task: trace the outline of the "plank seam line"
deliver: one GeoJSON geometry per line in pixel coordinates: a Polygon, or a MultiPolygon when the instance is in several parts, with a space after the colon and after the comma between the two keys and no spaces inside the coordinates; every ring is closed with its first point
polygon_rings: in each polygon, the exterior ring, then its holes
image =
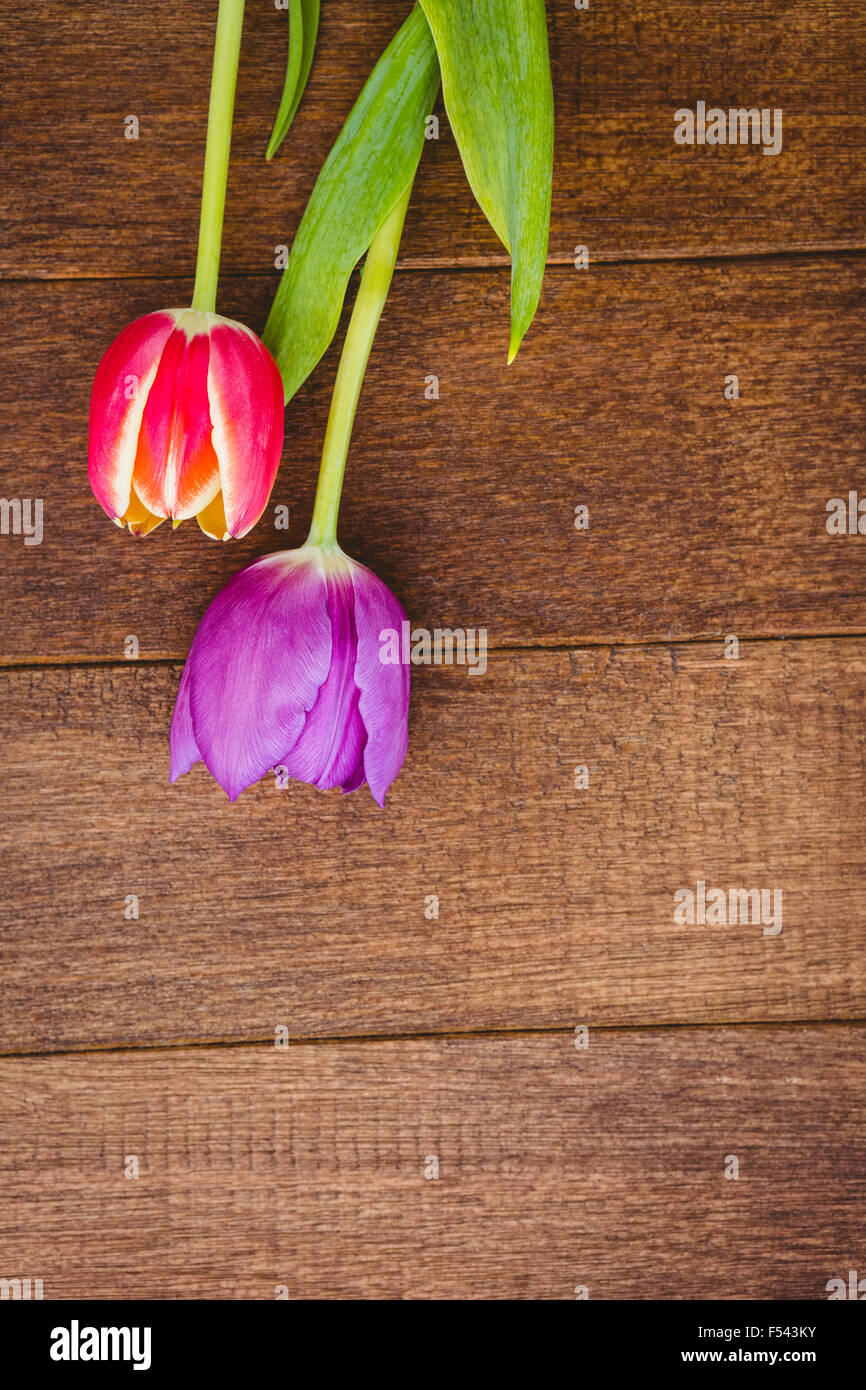
{"type": "MultiPolygon", "coordinates": [[[[826,246],[776,249],[767,251],[749,250],[729,252],[673,252],[647,256],[621,256],[591,261],[592,267],[597,270],[627,266],[692,264],[696,265],[750,262],[859,258],[866,253],[866,243],[859,246],[826,246]]],[[[99,275],[35,276],[7,274],[0,275],[0,285],[63,285],[134,282],[150,282],[158,283],[192,279],[191,275],[145,274],[121,274],[99,275]]],[[[408,263],[398,260],[395,273],[415,274],[490,271],[510,269],[510,259],[504,257],[495,259],[408,263]]],[[[221,282],[254,279],[268,280],[274,278],[274,269],[262,270],[228,270],[221,272],[221,282]]],[[[552,257],[546,261],[546,269],[574,269],[572,257],[552,257]]],[[[357,266],[352,275],[359,273],[357,266]]]]}
{"type": "MultiPolygon", "coordinates": [[[[437,1030],[397,1033],[290,1037],[289,1050],[293,1047],[339,1046],[361,1044],[391,1044],[431,1041],[538,1038],[551,1037],[573,1038],[573,1028],[554,1025],[544,1028],[437,1030]]],[[[186,1051],[233,1051],[253,1047],[274,1048],[274,1037],[266,1035],[232,1040],[192,1040],[149,1044],[111,1044],[51,1050],[20,1049],[0,1052],[0,1061],[62,1057],[160,1053],[186,1051]]],[[[856,1016],[848,1018],[753,1020],[648,1023],[640,1024],[586,1024],[591,1031],[607,1033],[644,1033],[674,1031],[705,1031],[723,1029],[788,1029],[862,1027],[866,1024],[866,1017],[856,1016]]]]}
{"type": "MultiPolygon", "coordinates": [[[[718,633],[704,636],[607,641],[599,640],[577,640],[572,642],[488,644],[488,653],[564,653],[594,650],[607,651],[669,649],[676,647],[705,647],[719,642],[727,631],[720,629],[718,633]]],[[[38,671],[56,669],[125,669],[144,666],[173,666],[183,664],[185,656],[150,657],[141,656],[134,661],[119,659],[113,656],[80,658],[59,656],[21,661],[0,661],[0,673],[38,671]]],[[[760,634],[745,636],[737,634],[740,645],[804,643],[824,641],[857,642],[866,638],[866,631],[826,632],[803,634],[760,634]]]]}

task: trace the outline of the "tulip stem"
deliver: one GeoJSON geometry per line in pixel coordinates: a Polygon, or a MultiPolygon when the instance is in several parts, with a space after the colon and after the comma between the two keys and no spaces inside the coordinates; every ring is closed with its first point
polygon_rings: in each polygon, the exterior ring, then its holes
{"type": "Polygon", "coordinates": [[[374,338],[390,286],[412,186],[411,181],[376,234],[367,253],[360,284],[344,343],[334,388],[326,431],[311,527],[307,543],[328,547],[335,545],[338,515],[347,457],[356,410],[374,338]]]}
{"type": "Polygon", "coordinates": [[[211,312],[215,310],[236,83],[245,0],[220,0],[217,20],[205,155],[198,250],[192,308],[201,312],[211,312]]]}

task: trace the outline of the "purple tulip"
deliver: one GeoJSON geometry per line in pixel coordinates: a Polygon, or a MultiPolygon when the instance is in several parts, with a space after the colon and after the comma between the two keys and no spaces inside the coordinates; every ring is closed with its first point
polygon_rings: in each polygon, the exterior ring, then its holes
{"type": "Polygon", "coordinates": [[[198,628],[180,682],[171,731],[171,782],[202,760],[232,800],[276,766],[284,767],[290,776],[323,789],[357,790],[366,781],[379,806],[403,762],[408,745],[409,665],[383,662],[380,632],[400,629],[406,615],[397,599],[374,573],[345,555],[337,546],[324,548],[308,543],[299,549],[269,554],[238,573],[211,603],[198,628]]]}

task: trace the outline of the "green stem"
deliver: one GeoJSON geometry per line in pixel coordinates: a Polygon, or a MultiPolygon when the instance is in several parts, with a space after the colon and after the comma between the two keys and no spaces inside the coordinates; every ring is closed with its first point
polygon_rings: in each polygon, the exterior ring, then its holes
{"type": "Polygon", "coordinates": [[[202,313],[215,310],[236,82],[243,20],[244,0],[220,0],[216,31],[203,180],[199,239],[192,307],[202,313]]]}
{"type": "Polygon", "coordinates": [[[355,414],[372,345],[391,282],[412,185],[411,181],[375,236],[368,251],[357,296],[346,335],[334,388],[326,432],[311,526],[307,543],[330,547],[335,546],[338,514],[348,452],[355,414]]]}

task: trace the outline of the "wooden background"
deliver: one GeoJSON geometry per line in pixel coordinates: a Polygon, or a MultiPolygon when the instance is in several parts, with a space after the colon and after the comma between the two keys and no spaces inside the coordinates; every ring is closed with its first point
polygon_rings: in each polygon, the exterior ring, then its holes
{"type": "MultiPolygon", "coordinates": [[[[488,628],[489,671],[415,670],[409,758],[381,813],[365,790],[350,798],[264,781],[231,806],[201,768],[169,788],[167,733],[181,662],[207,600],[245,560],[305,537],[337,350],[292,401],[274,503],[290,506],[291,532],[274,532],[272,508],[245,542],[220,547],[190,524],[137,542],[108,524],[86,487],[86,418],[90,384],[103,349],[131,316],[186,299],[191,290],[215,3],[0,4],[7,48],[2,98],[0,492],[44,499],[43,544],[1,535],[0,1277],[42,1277],[46,1297],[361,1297],[574,1298],[825,1298],[828,1279],[864,1267],[864,687],[866,683],[866,537],[827,535],[826,501],[866,487],[864,262],[866,215],[866,11],[853,0],[600,0],[548,2],[558,121],[550,264],[538,320],[507,371],[508,264],[470,194],[446,121],[425,149],[400,260],[360,405],[343,508],[342,543],[394,586],[416,624],[488,628]],[[783,108],[784,151],[675,146],[673,111],[696,102],[783,108]],[[783,889],[784,927],[677,925],[673,893],[698,882],[783,889]],[[724,400],[727,374],[739,375],[741,399],[724,400]],[[573,267],[578,244],[590,247],[590,270],[573,267]],[[126,636],[139,637],[139,661],[124,660],[126,636]],[[140,139],[124,139],[126,115],[138,115],[140,139]]],[[[408,2],[326,0],[314,75],[287,145],[271,166],[262,158],[285,71],[286,17],[268,0],[248,0],[219,306],[261,328],[277,282],[273,248],[290,242],[317,172],[373,62],[408,10],[408,2]]]]}

